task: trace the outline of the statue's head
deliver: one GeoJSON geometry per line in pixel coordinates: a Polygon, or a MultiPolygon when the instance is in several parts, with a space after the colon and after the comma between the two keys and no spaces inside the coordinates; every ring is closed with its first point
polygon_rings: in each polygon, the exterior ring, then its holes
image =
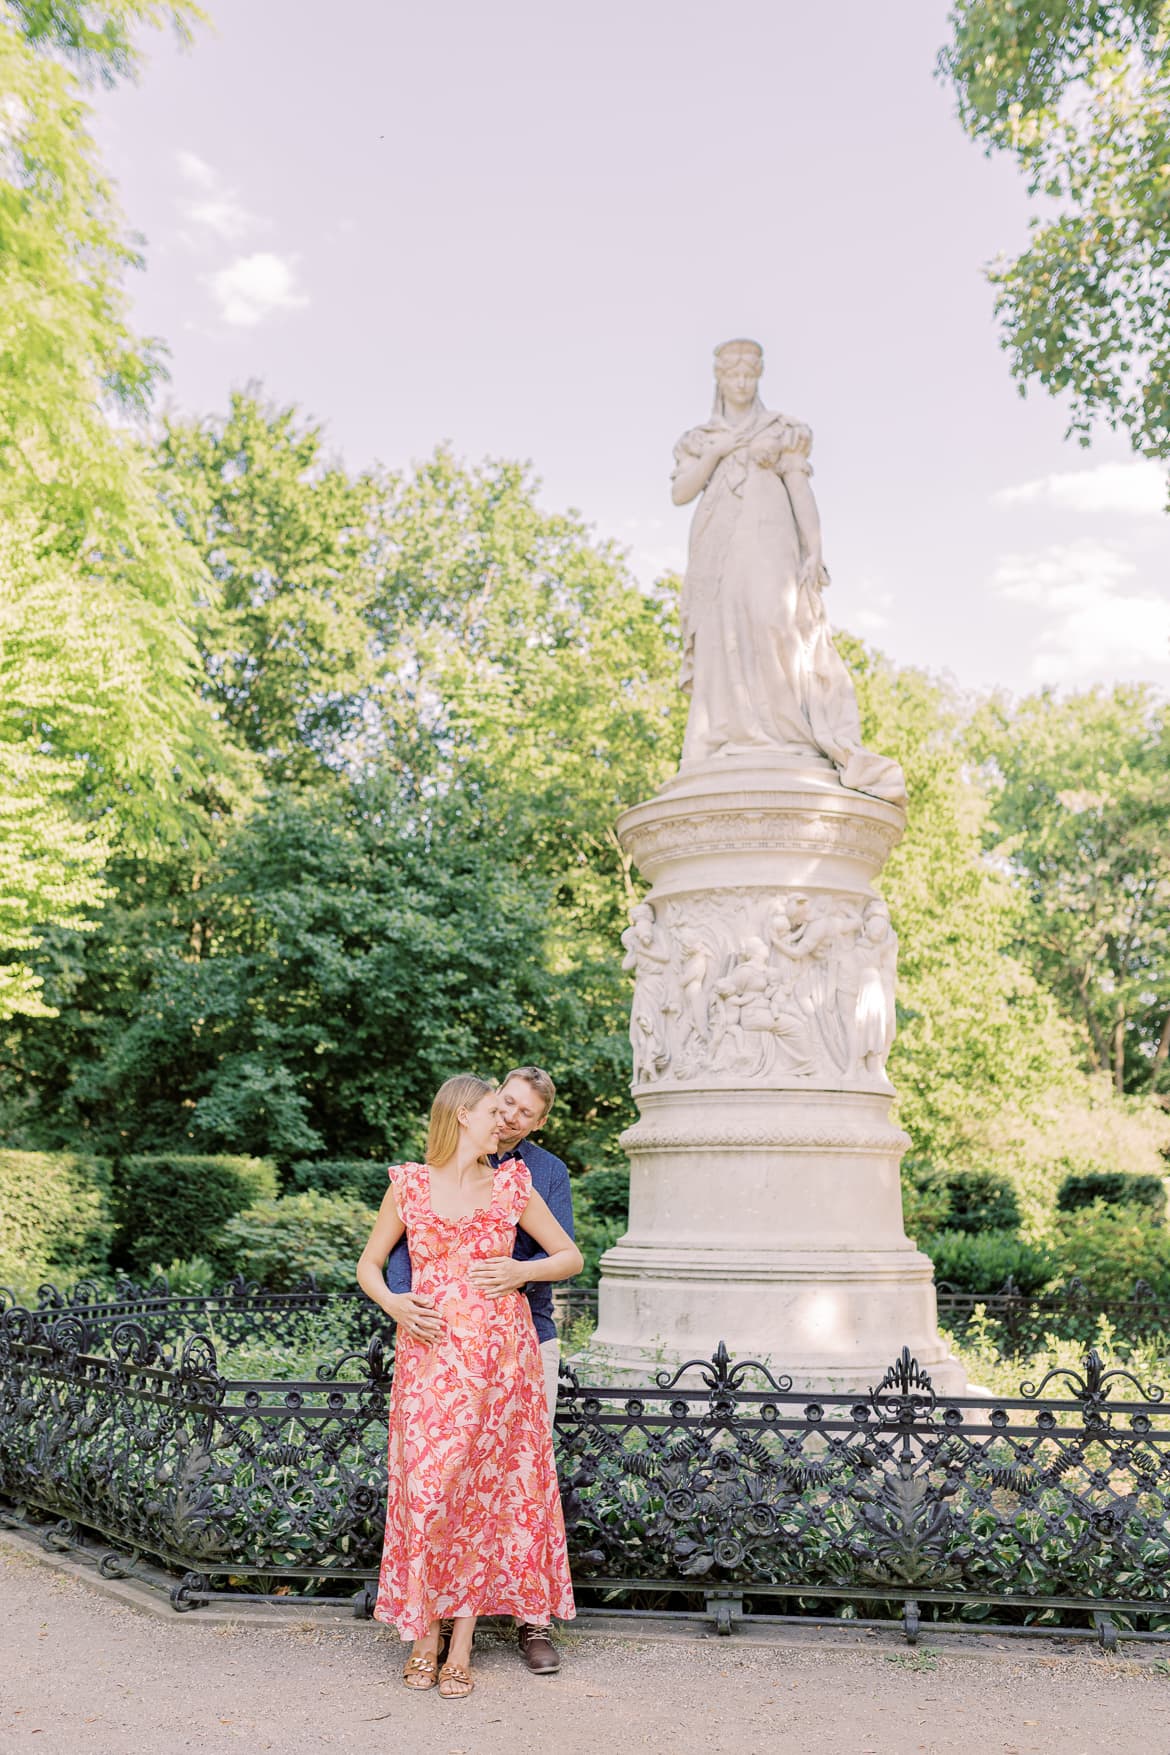
{"type": "Polygon", "coordinates": [[[880,942],[888,938],[892,930],[888,908],[882,900],[870,903],[865,912],[864,922],[866,935],[871,941],[880,942]]]}
{"type": "Polygon", "coordinates": [[[740,338],[727,341],[716,348],[714,359],[716,383],[715,413],[723,414],[725,399],[741,407],[749,406],[758,400],[758,385],[763,369],[763,349],[755,341],[740,338]]]}
{"type": "Polygon", "coordinates": [[[791,931],[793,923],[783,900],[778,900],[773,905],[768,916],[766,926],[766,934],[769,942],[774,946],[778,945],[791,931]]]}

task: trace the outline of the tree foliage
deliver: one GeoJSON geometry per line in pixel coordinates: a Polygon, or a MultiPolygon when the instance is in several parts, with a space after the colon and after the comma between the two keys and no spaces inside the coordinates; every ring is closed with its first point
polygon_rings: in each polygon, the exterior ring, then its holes
{"type": "Polygon", "coordinates": [[[880,879],[899,938],[898,1032],[888,1068],[898,1095],[898,1116],[912,1138],[914,1153],[928,1164],[995,1167],[990,1131],[1008,1108],[1018,1117],[1036,1109],[1042,1098],[1076,1077],[1067,1031],[1051,998],[1013,948],[1019,907],[1007,879],[982,859],[981,838],[986,806],[962,760],[963,714],[943,686],[916,671],[895,669],[854,642],[843,642],[858,679],[867,739],[875,747],[896,751],[907,773],[910,825],[880,879]]]}
{"type": "Polygon", "coordinates": [[[191,0],[4,0],[12,22],[30,44],[59,53],[74,64],[80,72],[112,84],[118,77],[135,76],[141,60],[136,35],[144,27],[157,27],[169,21],[183,41],[189,40],[193,23],[206,20],[204,10],[191,0]]]}
{"type": "MultiPolygon", "coordinates": [[[[455,1065],[495,1072],[530,1058],[550,1064],[561,1090],[554,1143],[578,1170],[620,1164],[617,1134],[630,1117],[626,986],[615,947],[636,882],[612,829],[621,810],[653,792],[678,758],[685,704],[678,690],[675,581],[644,592],[576,517],[546,512],[525,469],[496,461],[469,468],[443,450],[406,476],[350,475],[324,459],[320,432],[295,413],[246,392],[219,421],[170,424],[160,442],[157,481],[172,518],[203,564],[192,702],[219,715],[226,735],[267,782],[253,802],[205,795],[202,843],[121,847],[107,869],[111,890],[93,934],[52,927],[35,962],[56,1019],[13,1025],[0,1065],[9,1130],[24,1142],[130,1151],[247,1151],[290,1164],[312,1157],[416,1152],[432,1091],[455,1065]]],[[[1078,1071],[1069,1030],[1028,949],[1026,898],[1004,857],[985,858],[986,776],[964,757],[965,712],[945,687],[843,640],[858,681],[870,742],[899,752],[911,786],[910,829],[882,877],[902,944],[899,1032],[891,1068],[918,1162],[949,1170],[1005,1169],[1023,1176],[1030,1224],[1064,1173],[1070,1104],[1077,1105],[1080,1166],[1111,1162],[1125,1131],[1102,1146],[1101,1109],[1078,1071]]]]}
{"type": "Polygon", "coordinates": [[[120,29],[154,8],[59,6],[0,10],[0,398],[0,820],[5,828],[0,912],[0,1016],[43,1005],[27,956],[44,924],[87,919],[105,894],[103,866],[117,840],[181,836],[190,828],[189,794],[221,764],[216,728],[192,693],[195,651],[188,624],[203,577],[199,559],[158,500],[149,452],[125,423],[143,411],[160,366],[155,351],[135,340],[126,323],[122,274],[137,259],[122,238],[120,218],[99,170],[74,76],[31,44],[72,30],[85,53],[98,55],[95,33],[120,29]]]}
{"type": "Polygon", "coordinates": [[[197,608],[195,634],[204,673],[203,694],[236,741],[256,756],[269,780],[310,779],[320,766],[337,769],[363,757],[363,731],[380,670],[367,611],[375,585],[381,512],[380,483],[370,474],[351,475],[324,458],[322,430],[299,419],[295,410],[268,405],[255,391],[234,394],[226,420],[168,421],[157,453],[160,491],[180,530],[203,562],[208,582],[197,608]]]}
{"type": "Polygon", "coordinates": [[[604,1159],[628,1114],[625,981],[613,950],[631,881],[612,832],[612,816],[653,787],[677,755],[674,624],[670,594],[644,594],[579,521],[542,512],[526,472],[503,464],[469,469],[442,453],[411,477],[349,481],[320,467],[318,435],[291,414],[239,396],[226,422],[170,428],[162,441],[167,502],[199,545],[219,591],[199,623],[205,694],[215,692],[231,735],[257,755],[273,786],[262,806],[224,818],[219,853],[121,856],[100,930],[87,941],[65,930],[51,936],[40,963],[57,1022],[13,1039],[24,1124],[42,1138],[102,1137],[110,1146],[271,1151],[284,1162],[318,1152],[384,1151],[414,1141],[434,1088],[459,1063],[499,1071],[509,1062],[552,1057],[578,1162],[604,1159]],[[263,655],[293,628],[295,657],[266,671],[263,655]],[[374,538],[348,547],[358,526],[374,538]]]}
{"type": "Polygon", "coordinates": [[[1013,705],[993,701],[978,716],[974,747],[986,764],[992,807],[989,838],[995,855],[1017,876],[1021,904],[1017,935],[1022,950],[1076,1027],[1089,1067],[1108,1072],[1118,1093],[1170,1087],[1165,1071],[1170,1041],[1170,715],[1165,704],[1146,687],[1120,687],[1061,698],[1047,691],[1013,705]]]}
{"type": "Polygon", "coordinates": [[[1014,260],[1002,260],[989,271],[1014,374],[1070,399],[1070,429],[1086,441],[1096,420],[1126,431],[1139,453],[1170,459],[1170,4],[1158,0],[959,0],[951,12],[952,38],[940,57],[940,69],[954,84],[963,127],[989,151],[1005,151],[1017,158],[1043,208],[1031,221],[1029,244],[1014,260]]]}
{"type": "Polygon", "coordinates": [[[631,894],[630,870],[611,827],[619,811],[652,793],[678,759],[685,706],[677,688],[677,599],[672,584],[640,591],[614,547],[596,542],[580,518],[541,510],[531,473],[518,464],[491,462],[468,468],[443,449],[411,476],[393,480],[386,518],[385,571],[370,613],[391,673],[383,730],[383,761],[421,821],[436,797],[471,830],[497,839],[508,855],[554,879],[579,923],[588,915],[611,930],[631,894]]]}

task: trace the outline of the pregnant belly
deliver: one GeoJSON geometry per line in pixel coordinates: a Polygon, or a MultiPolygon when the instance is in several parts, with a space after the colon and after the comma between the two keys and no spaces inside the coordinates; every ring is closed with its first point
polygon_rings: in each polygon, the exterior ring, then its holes
{"type": "Polygon", "coordinates": [[[475,1288],[467,1280],[457,1279],[419,1284],[419,1293],[433,1302],[443,1320],[446,1333],[456,1340],[482,1335],[486,1331],[502,1328],[510,1329],[514,1326],[518,1302],[522,1295],[517,1292],[492,1297],[475,1288]]]}

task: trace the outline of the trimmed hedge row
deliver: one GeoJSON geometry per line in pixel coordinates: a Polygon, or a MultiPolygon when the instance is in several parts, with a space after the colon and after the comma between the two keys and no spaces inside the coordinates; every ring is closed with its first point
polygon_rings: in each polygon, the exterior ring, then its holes
{"type": "Polygon", "coordinates": [[[986,1169],[940,1170],[909,1157],[903,1166],[903,1183],[912,1191],[915,1208],[922,1208],[924,1217],[929,1214],[929,1229],[959,1232],[971,1235],[1019,1230],[1021,1211],[1015,1187],[1007,1175],[986,1169]]]}
{"type": "Polygon", "coordinates": [[[177,1258],[205,1257],[214,1264],[231,1265],[219,1246],[218,1234],[229,1219],[257,1203],[277,1197],[276,1167],[268,1160],[247,1157],[153,1154],[128,1157],[117,1164],[114,1181],[114,1212],[117,1234],[113,1255],[114,1265],[145,1275],[155,1263],[164,1267],[177,1258]]]}
{"type": "Polygon", "coordinates": [[[301,1161],[291,1164],[287,1184],[287,1193],[311,1192],[343,1196],[377,1208],[387,1192],[389,1158],[375,1159],[348,1159],[301,1161]]]}
{"type": "Polygon", "coordinates": [[[1057,1193],[1057,1209],[1063,1212],[1075,1212],[1101,1201],[1111,1207],[1130,1207],[1142,1209],[1150,1222],[1165,1224],[1167,1204],[1166,1186],[1161,1177],[1152,1174],[1112,1171],[1093,1171],[1068,1175],[1062,1182],[1057,1193]]]}
{"type": "Polygon", "coordinates": [[[0,1283],[26,1289],[47,1278],[73,1280],[104,1271],[114,1233],[109,1165],[100,1159],[67,1152],[27,1152],[0,1149],[0,1283]]]}
{"type": "Polygon", "coordinates": [[[960,1291],[978,1294],[997,1292],[1010,1277],[1021,1293],[1030,1294],[1043,1290],[1057,1276],[1060,1264],[1057,1255],[1046,1246],[1027,1242],[1010,1230],[967,1232],[955,1229],[946,1229],[920,1238],[920,1246],[933,1260],[936,1283],[945,1283],[960,1291]]]}

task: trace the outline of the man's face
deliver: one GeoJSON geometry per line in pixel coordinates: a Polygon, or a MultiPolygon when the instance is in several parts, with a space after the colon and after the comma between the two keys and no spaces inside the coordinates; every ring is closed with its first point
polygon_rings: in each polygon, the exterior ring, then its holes
{"type": "Polygon", "coordinates": [[[500,1149],[504,1151],[512,1149],[524,1138],[538,1130],[545,1118],[545,1108],[540,1095],[526,1079],[513,1078],[508,1080],[499,1094],[500,1149]]]}

